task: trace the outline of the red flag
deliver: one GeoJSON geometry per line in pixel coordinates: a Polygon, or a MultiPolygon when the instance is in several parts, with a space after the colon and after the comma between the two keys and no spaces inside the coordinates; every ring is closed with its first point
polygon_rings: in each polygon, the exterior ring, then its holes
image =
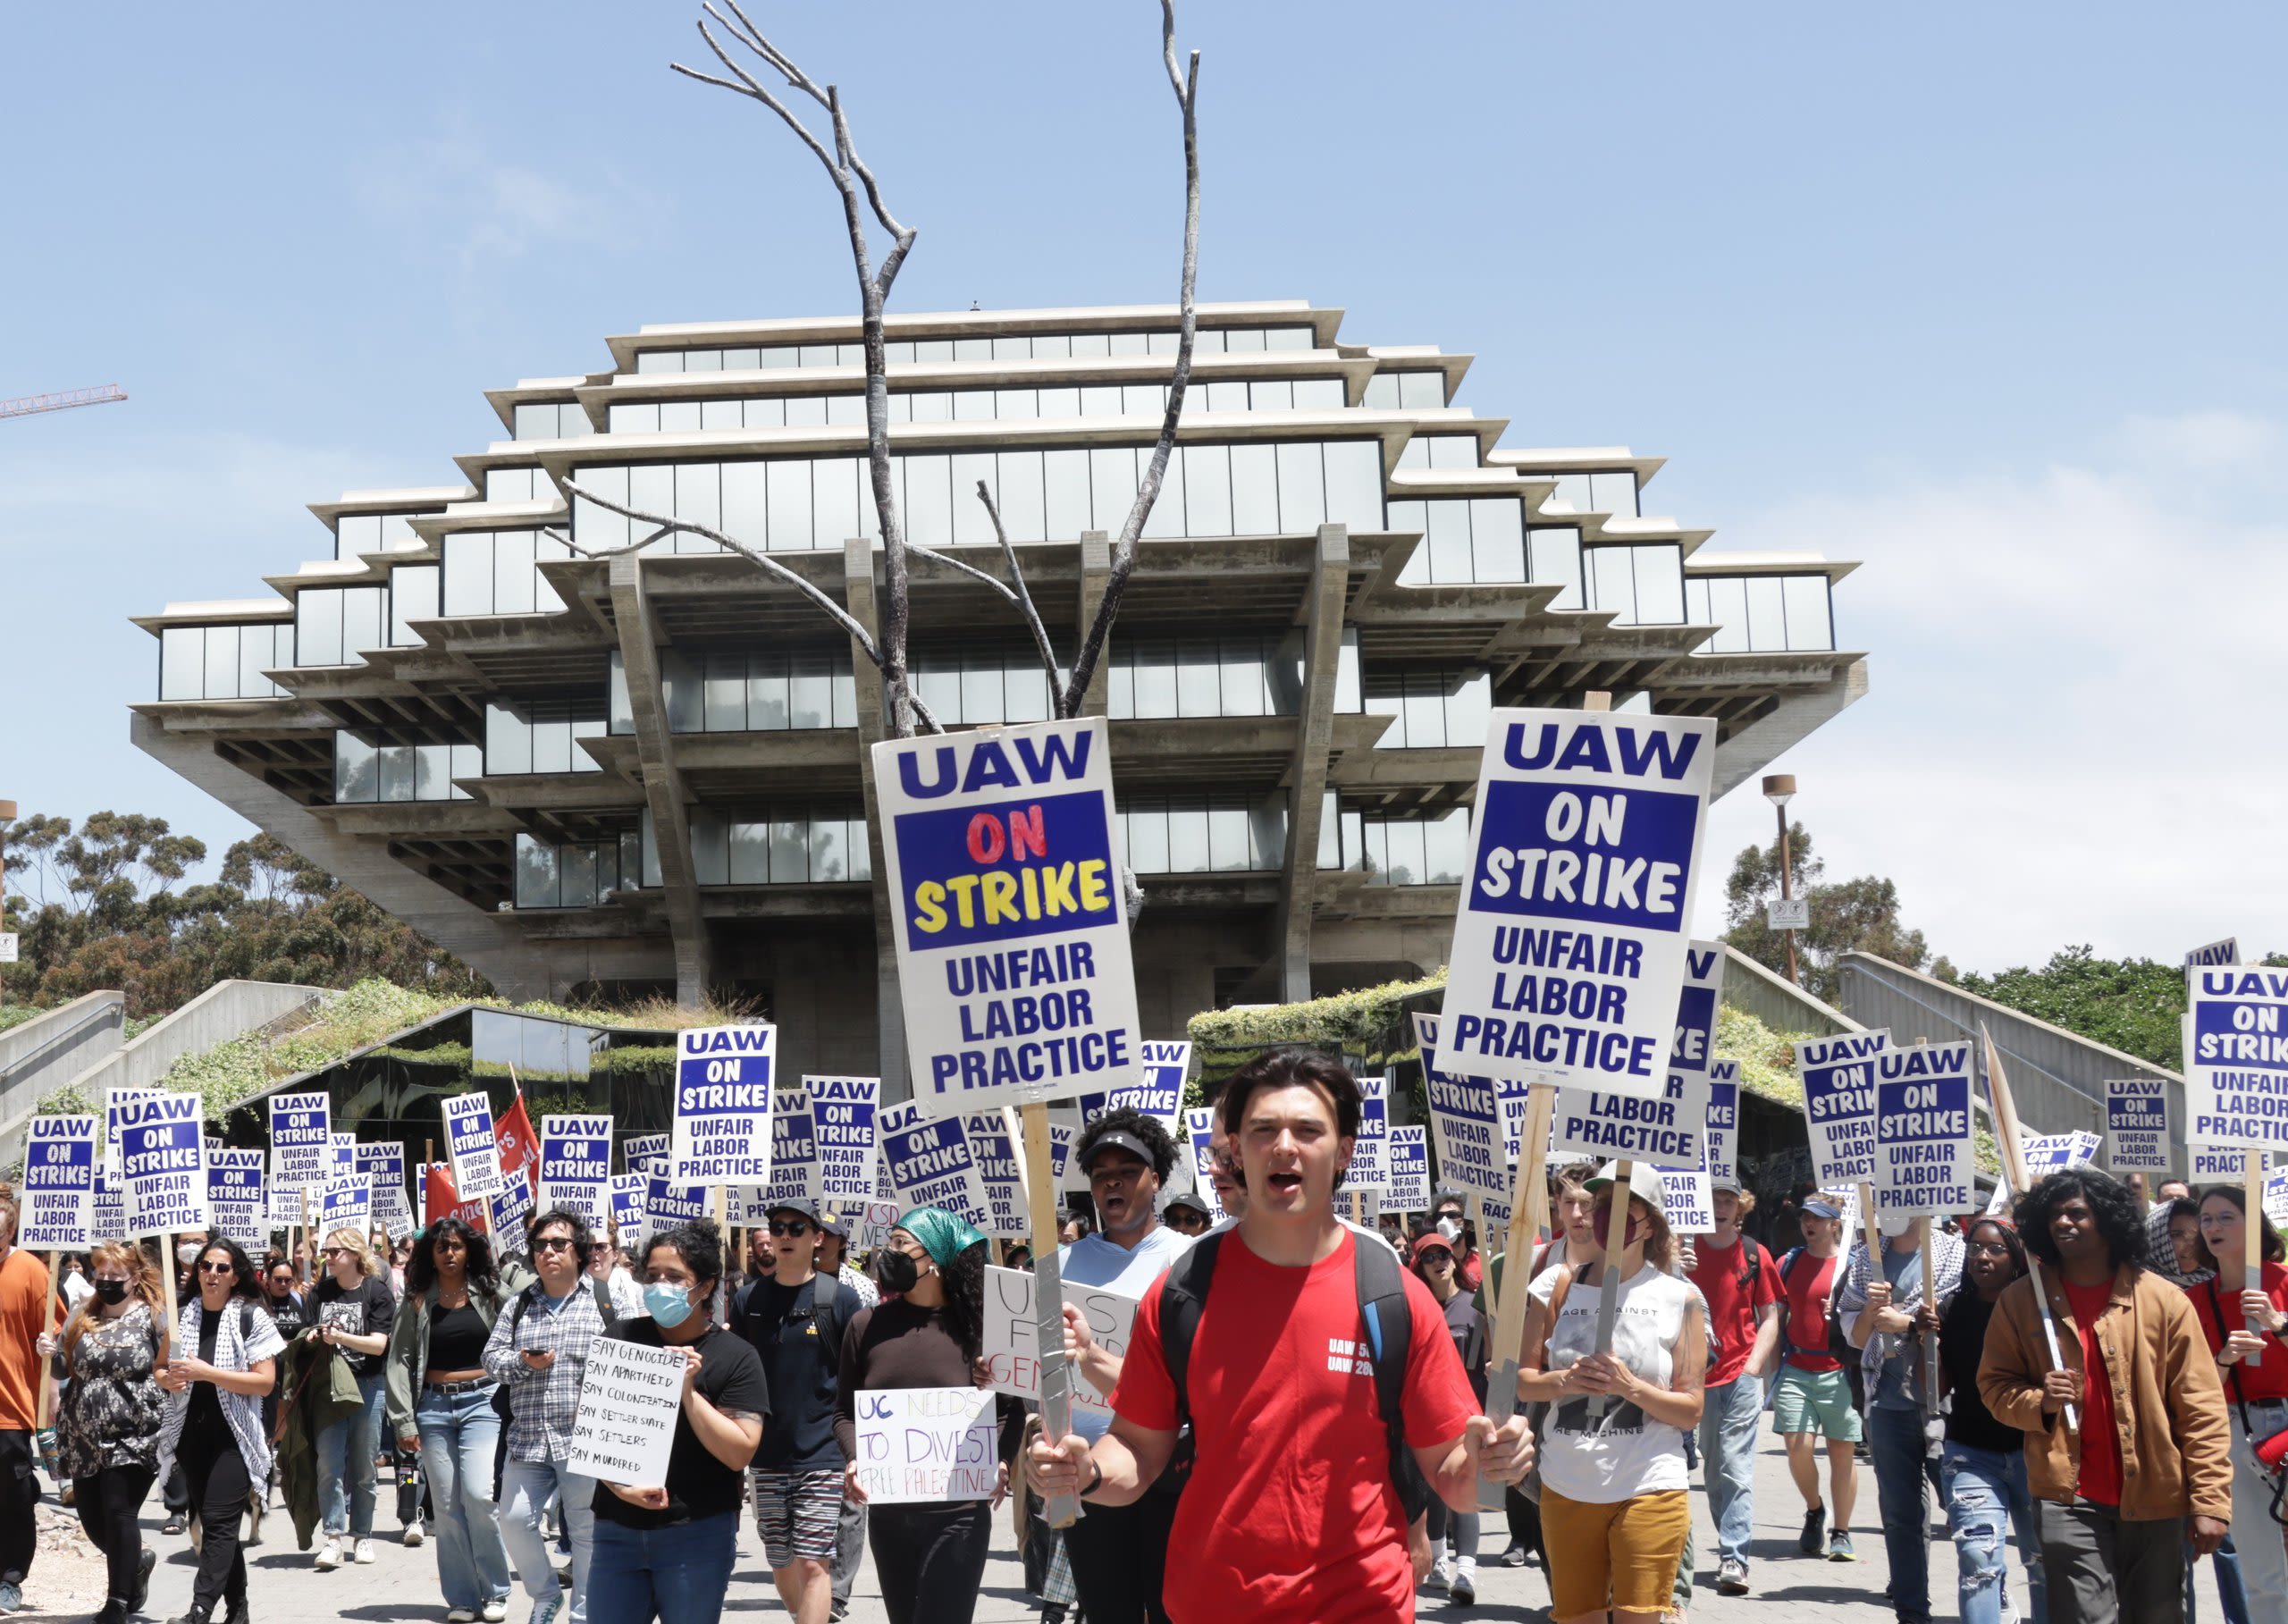
{"type": "Polygon", "coordinates": [[[497,1154],[504,1176],[512,1181],[523,1179],[529,1195],[535,1200],[539,1157],[537,1140],[519,1090],[509,1111],[495,1125],[497,1154]]]}
{"type": "Polygon", "coordinates": [[[446,1163],[436,1163],[427,1165],[424,1183],[423,1220],[425,1227],[448,1216],[459,1218],[479,1232],[487,1231],[486,1202],[480,1200],[461,1201],[446,1163]]]}

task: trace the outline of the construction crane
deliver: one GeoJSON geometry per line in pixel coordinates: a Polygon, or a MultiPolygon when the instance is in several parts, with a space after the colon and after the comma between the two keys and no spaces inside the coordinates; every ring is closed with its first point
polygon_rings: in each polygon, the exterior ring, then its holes
{"type": "Polygon", "coordinates": [[[127,400],[128,396],[122,388],[114,383],[96,387],[43,394],[11,400],[0,400],[0,419],[27,416],[127,400]]]}

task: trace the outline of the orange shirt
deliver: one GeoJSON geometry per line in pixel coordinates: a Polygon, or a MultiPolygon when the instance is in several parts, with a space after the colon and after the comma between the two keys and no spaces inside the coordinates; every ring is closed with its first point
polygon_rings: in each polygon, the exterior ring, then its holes
{"type": "Polygon", "coordinates": [[[46,1266],[36,1254],[18,1249],[13,1250],[0,1265],[0,1431],[32,1431],[36,1426],[39,1360],[34,1342],[43,1330],[47,1280],[46,1266]]]}

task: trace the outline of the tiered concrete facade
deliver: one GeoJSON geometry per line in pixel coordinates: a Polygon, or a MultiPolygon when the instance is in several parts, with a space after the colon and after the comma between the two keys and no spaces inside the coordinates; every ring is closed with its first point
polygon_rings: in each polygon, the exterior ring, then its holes
{"type": "MultiPolygon", "coordinates": [[[[492,392],[510,438],[459,460],[465,485],[349,494],[312,509],[335,536],[334,558],[269,580],[274,599],[175,605],[139,621],[161,640],[159,694],[133,720],[138,744],[522,997],[718,988],[767,1008],[795,1070],[899,1073],[895,990],[865,747],[882,733],[879,683],[846,636],[791,587],[688,535],[610,559],[574,555],[642,535],[570,488],[711,525],[760,548],[876,627],[883,577],[866,483],[859,331],[849,319],[655,326],[610,340],[611,368],[492,392]]],[[[1720,793],[1864,693],[1865,659],[1836,647],[1829,588],[1853,567],[1805,555],[1717,554],[1706,531],[1643,514],[1639,492],[1661,463],[1621,449],[1509,450],[1503,422],[1451,404],[1469,357],[1341,341],[1341,311],[1281,302],[1206,307],[1178,451],[1088,709],[1108,715],[1130,856],[1147,896],[1135,945],[1146,1028],[1173,1036],[1190,1013],[1222,1003],[1297,998],[1441,964],[1487,707],[1572,704],[1602,688],[1622,707],[1717,718],[1720,793]]],[[[1102,594],[1110,550],[1161,422],[1177,312],[1149,306],[891,317],[892,441],[910,537],[1000,571],[976,483],[995,487],[1035,596],[1066,661],[1102,594]]],[[[913,648],[925,698],[950,726],[1044,717],[1047,688],[1022,626],[989,589],[943,563],[913,560],[913,648]]]]}

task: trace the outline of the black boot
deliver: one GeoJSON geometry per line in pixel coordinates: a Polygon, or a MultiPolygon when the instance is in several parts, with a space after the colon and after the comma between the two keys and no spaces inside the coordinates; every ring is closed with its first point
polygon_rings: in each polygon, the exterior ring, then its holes
{"type": "Polygon", "coordinates": [[[241,1595],[227,1602],[227,1611],[223,1624],[250,1624],[250,1616],[247,1596],[241,1595]]]}
{"type": "Polygon", "coordinates": [[[104,1606],[90,1620],[90,1624],[128,1624],[130,1610],[127,1603],[122,1598],[110,1597],[104,1606]]]}
{"type": "Polygon", "coordinates": [[[132,1591],[125,1604],[129,1615],[139,1613],[147,1603],[149,1582],[156,1565],[156,1552],[147,1545],[139,1549],[137,1576],[132,1591]]]}
{"type": "Polygon", "coordinates": [[[194,1602],[187,1612],[169,1620],[167,1624],[213,1624],[213,1610],[211,1604],[204,1604],[194,1602]]]}

